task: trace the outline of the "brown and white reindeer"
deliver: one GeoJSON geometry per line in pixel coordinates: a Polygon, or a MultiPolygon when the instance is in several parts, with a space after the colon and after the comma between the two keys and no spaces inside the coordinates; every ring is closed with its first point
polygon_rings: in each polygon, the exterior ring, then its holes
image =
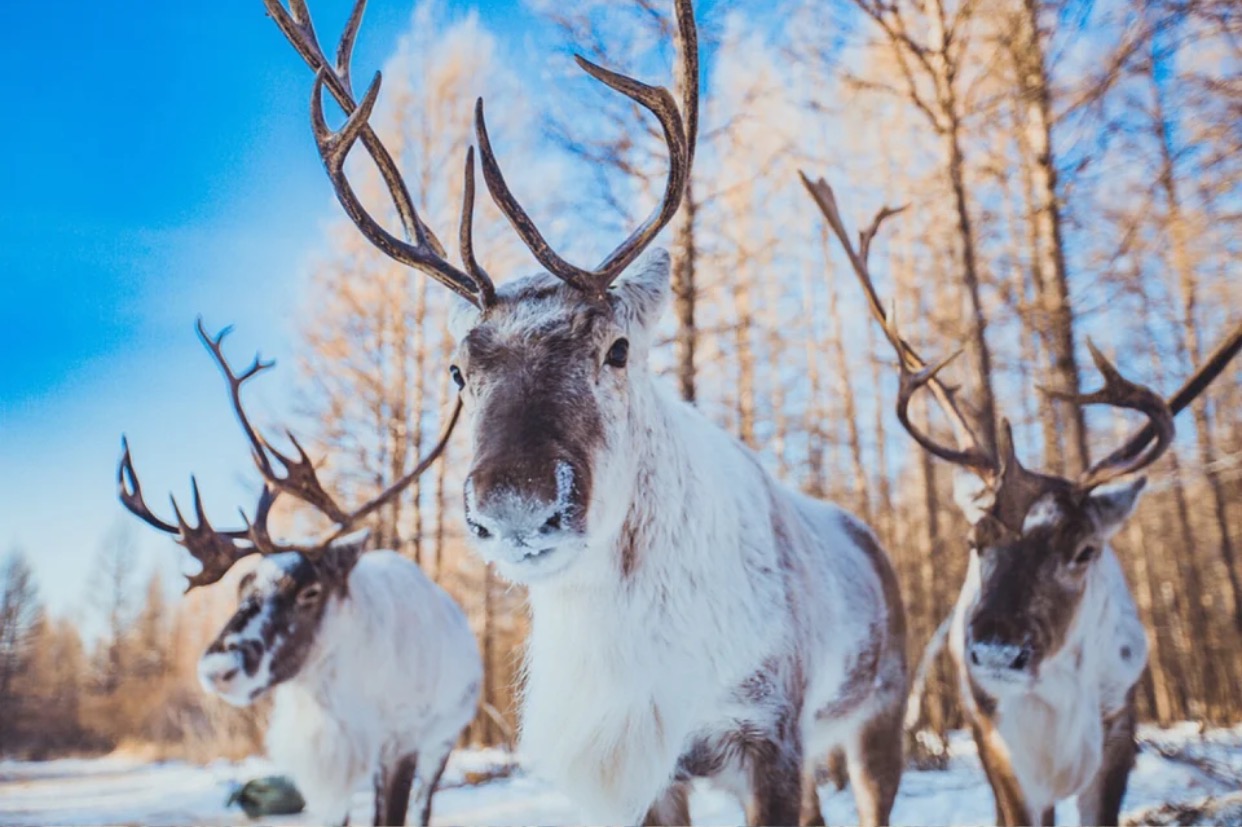
{"type": "Polygon", "coordinates": [[[418,823],[428,825],[432,795],[453,745],[476,711],[482,670],[477,646],[463,611],[411,561],[391,551],[364,551],[365,537],[351,531],[408,487],[442,452],[461,406],[456,407],[434,449],[411,471],[369,502],[348,512],[320,484],[313,464],[291,434],[297,459],[279,453],[251,424],[240,401],[241,385],[273,364],[257,360],[238,376],[221,351],[224,334],[210,338],[199,321],[199,334],[228,381],[233,406],[265,483],[255,514],[242,529],[217,531],[206,519],[196,481],[192,487],[197,524],[190,526],[173,500],[175,523],[158,518],[145,503],[127,443],[118,472],[121,501],[128,510],[152,526],[175,537],[203,566],[190,577],[187,590],[218,582],[240,558],[259,553],[262,561],[238,583],[238,608],[199,661],[199,677],[206,690],[237,706],[246,706],[270,692],[275,700],[265,742],[273,761],[292,776],[316,818],[346,823],[352,790],[369,779],[375,784],[374,824],[404,824],[413,790],[418,823]],[[274,500],[283,494],[302,500],[336,525],[325,537],[309,544],[287,545],[273,540],[266,525],[274,500]]]}
{"type": "MultiPolygon", "coordinates": [[[[695,23],[690,0],[676,0],[681,103],[670,93],[578,59],[584,71],[655,115],[671,155],[663,199],[647,220],[594,270],[580,269],[555,253],[507,186],[490,144],[480,101],[476,107],[477,141],[488,191],[546,271],[494,286],[472,252],[473,148],[467,153],[460,244],[463,269],[450,264],[434,234],[420,220],[395,165],[367,121],[379,91],[379,75],[357,103],[350,84],[349,59],[364,4],[355,5],[333,63],[321,51],[304,1],[265,0],[269,14],[316,74],[311,111],[316,142],[341,204],[361,231],[386,254],[435,278],[464,299],[452,322],[457,343],[452,374],[460,388],[474,453],[464,489],[466,521],[479,551],[507,579],[528,585],[532,617],[521,714],[523,748],[595,821],[688,823],[688,780],[713,777],[738,793],[751,824],[790,824],[800,819],[804,762],[844,750],[863,824],[886,823],[902,771],[901,714],[906,684],[904,615],[894,571],[871,531],[850,514],[779,485],[751,452],[656,380],[647,364],[654,331],[670,293],[669,256],[661,250],[639,258],[678,210],[691,168],[697,131],[698,61],[695,23]],[[364,210],[344,173],[345,156],[359,142],[375,162],[390,191],[407,240],[396,237],[364,210]],[[322,99],[325,88],[347,115],[338,132],[327,128],[322,99]]],[[[808,785],[804,820],[819,819],[816,791],[808,785]]]]}
{"type": "Polygon", "coordinates": [[[998,821],[1004,825],[1053,824],[1055,803],[1076,796],[1081,824],[1116,824],[1136,750],[1134,691],[1147,660],[1146,636],[1118,559],[1107,543],[1134,509],[1146,478],[1135,475],[1163,454],[1174,436],[1174,414],[1192,401],[1242,348],[1241,324],[1168,402],[1148,388],[1129,381],[1089,342],[1090,351],[1105,383],[1102,389],[1086,395],[1049,392],[1077,404],[1103,404],[1142,412],[1150,422],[1132,438],[1074,480],[1030,471],[1018,461],[1008,421],[1003,423],[997,452],[985,451],[955,402],[954,392],[935,377],[951,358],[930,367],[921,359],[883,309],[867,267],[869,246],[882,221],[899,210],[883,209],[853,247],[831,189],[822,179],[813,183],[804,175],[802,180],[845,249],[871,309],[897,354],[901,373],[896,415],[908,433],[927,451],[969,471],[958,478],[957,499],[971,526],[969,568],[950,625],[949,644],[959,675],[962,699],[996,803],[998,821]],[[953,424],[958,447],[945,446],[911,423],[908,412],[912,395],[926,386],[953,424]]]}

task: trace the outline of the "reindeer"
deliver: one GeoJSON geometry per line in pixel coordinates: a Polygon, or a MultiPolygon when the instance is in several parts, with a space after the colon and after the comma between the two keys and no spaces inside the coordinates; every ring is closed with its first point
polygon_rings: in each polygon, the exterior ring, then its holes
{"type": "Polygon", "coordinates": [[[577,58],[584,71],[656,116],[669,152],[670,168],[662,200],[649,217],[595,269],[581,269],[556,254],[509,188],[488,138],[482,99],[476,105],[476,137],[487,190],[545,271],[495,285],[473,252],[474,148],[467,150],[459,240],[462,268],[451,264],[435,234],[420,219],[394,162],[367,121],[381,88],[378,73],[359,102],[352,93],[349,61],[365,4],[358,0],[332,64],[320,48],[304,0],[264,0],[269,14],[315,74],[311,117],[316,144],[339,201],[358,228],[380,251],[442,283],[462,299],[450,323],[457,342],[451,372],[463,400],[474,457],[464,484],[465,520],[479,553],[508,580],[527,585],[532,622],[526,655],[521,717],[523,750],[596,821],[688,824],[687,783],[694,777],[715,778],[738,794],[753,825],[820,819],[815,788],[801,783],[805,764],[843,749],[864,825],[887,822],[902,770],[901,711],[906,684],[904,615],[893,567],[872,532],[852,515],[777,484],[751,452],[654,378],[646,360],[670,291],[669,256],[661,250],[639,258],[677,212],[693,160],[697,132],[698,38],[690,0],[676,0],[681,106],[671,93],[577,58]],[[345,156],[359,143],[377,164],[407,239],[398,239],[364,209],[345,174],[345,156]],[[347,115],[339,130],[328,129],[323,107],[325,89],[347,115]]]}
{"type": "Polygon", "coordinates": [[[273,760],[292,775],[314,815],[347,824],[351,791],[370,776],[375,792],[374,824],[404,824],[413,790],[420,825],[429,824],[432,795],[454,743],[475,713],[482,672],[477,646],[463,611],[411,561],[392,551],[365,551],[365,532],[348,533],[407,488],[441,454],[461,409],[456,406],[434,448],[409,473],[362,506],[348,512],[320,484],[313,464],[291,433],[298,459],[280,453],[252,426],[240,400],[243,383],[274,365],[258,359],[240,376],[232,370],[221,348],[227,329],[212,339],[199,320],[198,333],[228,382],[233,407],[265,483],[254,515],[242,529],[218,531],[206,519],[196,480],[192,485],[196,525],[189,525],[174,499],[175,524],[157,517],[145,504],[127,441],[117,476],[121,501],[130,512],[161,531],[173,535],[202,565],[201,571],[188,577],[188,590],[216,583],[243,557],[258,553],[262,560],[238,583],[238,608],[200,659],[198,671],[203,688],[235,706],[244,707],[270,693],[275,701],[265,743],[273,760]],[[271,508],[280,493],[295,497],[323,513],[336,527],[323,538],[310,544],[286,545],[273,540],[266,525],[271,508]]]}
{"type": "Polygon", "coordinates": [[[1242,347],[1241,324],[1169,402],[1150,389],[1126,379],[1089,340],[1087,344],[1105,385],[1089,395],[1049,390],[1051,396],[1079,404],[1101,404],[1139,411],[1149,423],[1126,443],[1074,479],[1030,471],[1017,458],[1009,423],[1003,420],[997,452],[985,450],[938,374],[957,354],[929,367],[901,335],[891,314],[884,313],[867,265],[869,246],[884,219],[901,210],[882,209],[854,247],[842,221],[832,189],[821,179],[813,184],[804,174],[802,180],[843,246],[872,311],[897,355],[901,375],[896,413],[903,427],[923,449],[966,470],[957,482],[955,496],[971,527],[969,568],[947,634],[959,678],[961,697],[996,804],[998,821],[1004,825],[1054,824],[1056,802],[1076,795],[1081,824],[1116,824],[1135,753],[1135,687],[1148,660],[1145,632],[1119,562],[1108,543],[1135,508],[1146,479],[1136,474],[1164,454],[1174,437],[1174,414],[1196,397],[1242,347]],[[952,423],[959,447],[944,445],[910,422],[909,405],[914,393],[926,386],[952,423]]]}

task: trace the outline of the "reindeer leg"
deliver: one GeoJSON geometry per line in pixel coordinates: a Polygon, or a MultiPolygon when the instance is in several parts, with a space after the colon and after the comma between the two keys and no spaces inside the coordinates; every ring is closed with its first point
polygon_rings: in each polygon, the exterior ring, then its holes
{"type": "Polygon", "coordinates": [[[990,724],[972,721],[971,726],[981,762],[995,798],[997,823],[1006,827],[1015,827],[1019,825],[1031,825],[1035,823],[1015,778],[1005,759],[994,750],[983,727],[990,729],[990,724]]]}
{"type": "Polygon", "coordinates": [[[643,821],[644,827],[658,827],[662,825],[669,827],[676,825],[690,825],[689,798],[689,784],[675,781],[667,788],[649,809],[643,821]]]}
{"type": "Polygon", "coordinates": [[[846,760],[850,782],[853,789],[860,824],[869,827],[888,824],[900,783],[903,767],[903,731],[900,707],[884,708],[863,725],[846,746],[846,760]]]}
{"type": "Polygon", "coordinates": [[[813,763],[804,772],[802,783],[802,799],[798,824],[802,827],[821,827],[825,824],[820,805],[817,780],[817,770],[813,763]]]}
{"type": "MultiPolygon", "coordinates": [[[[374,808],[373,823],[376,827],[389,823],[386,807],[388,782],[387,767],[382,765],[376,771],[373,779],[374,791],[374,808]]],[[[348,827],[349,818],[347,814],[343,827],[348,827]]]]}
{"type": "Polygon", "coordinates": [[[1104,721],[1105,738],[1102,764],[1091,784],[1077,797],[1081,824],[1104,825],[1119,825],[1121,806],[1137,751],[1135,739],[1136,713],[1133,701],[1134,693],[1132,689],[1126,708],[1116,715],[1104,721]]]}
{"type": "Polygon", "coordinates": [[[747,809],[747,825],[792,825],[798,823],[802,801],[802,759],[800,743],[791,740],[784,743],[772,741],[760,743],[749,751],[748,759],[752,793],[750,805],[747,809]]]}
{"type": "Polygon", "coordinates": [[[417,785],[414,802],[418,815],[420,827],[425,827],[430,823],[432,800],[447,763],[452,747],[452,742],[443,746],[442,750],[428,751],[422,755],[421,771],[416,776],[417,785]]]}
{"type": "Polygon", "coordinates": [[[375,825],[395,825],[401,827],[405,824],[411,786],[417,764],[417,754],[412,754],[400,757],[394,765],[384,767],[380,773],[383,778],[382,788],[377,782],[377,796],[375,825]]]}

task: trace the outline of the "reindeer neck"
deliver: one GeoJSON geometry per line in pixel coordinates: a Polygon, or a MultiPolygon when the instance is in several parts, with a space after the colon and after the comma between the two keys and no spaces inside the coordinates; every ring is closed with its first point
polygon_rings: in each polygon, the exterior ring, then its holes
{"type": "Polygon", "coordinates": [[[544,594],[558,602],[571,604],[604,599],[643,602],[672,582],[681,582],[689,578],[706,584],[720,577],[721,554],[728,555],[748,519],[765,520],[752,505],[757,501],[767,502],[769,480],[746,448],[655,378],[636,389],[630,410],[624,471],[615,479],[600,482],[609,494],[595,532],[588,537],[587,562],[550,586],[534,585],[531,599],[536,605],[544,594]]]}

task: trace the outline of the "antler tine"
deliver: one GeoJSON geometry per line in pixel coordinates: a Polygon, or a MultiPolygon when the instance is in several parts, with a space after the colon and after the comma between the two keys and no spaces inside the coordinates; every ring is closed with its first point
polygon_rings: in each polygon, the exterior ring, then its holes
{"type": "Polygon", "coordinates": [[[291,551],[306,554],[313,554],[313,550],[304,547],[278,544],[271,538],[267,525],[272,506],[281,491],[265,484],[262,488],[253,521],[240,507],[239,512],[246,526],[246,537],[259,553],[267,555],[291,551]]]}
{"type": "Polygon", "coordinates": [[[1060,390],[1045,390],[1049,396],[1079,405],[1102,404],[1136,410],[1147,416],[1155,434],[1155,444],[1143,450],[1120,456],[1112,455],[1090,467],[1079,480],[1079,486],[1089,489],[1148,466],[1161,456],[1171,444],[1175,431],[1173,413],[1168,404],[1151,389],[1126,379],[1089,338],[1087,344],[1093,359],[1104,380],[1104,387],[1087,395],[1060,390]]]}
{"type": "Polygon", "coordinates": [[[460,253],[466,271],[478,286],[480,299],[485,307],[495,303],[496,298],[494,285],[490,277],[476,261],[473,246],[473,220],[475,189],[475,176],[474,147],[467,147],[463,189],[463,201],[460,220],[459,241],[460,253]]]}
{"type": "Polygon", "coordinates": [[[883,206],[873,219],[871,225],[859,233],[859,257],[865,266],[869,263],[870,244],[886,219],[905,211],[910,206],[906,204],[895,208],[883,206]]]}
{"type": "Polygon", "coordinates": [[[355,102],[352,89],[351,59],[365,8],[365,0],[356,0],[338,44],[335,67],[329,64],[315,36],[305,0],[290,0],[290,13],[279,0],[264,0],[267,10],[285,36],[316,75],[311,113],[318,146],[339,201],[359,230],[380,250],[398,262],[422,271],[477,306],[484,307],[481,296],[495,294],[488,286],[478,284],[447,261],[443,245],[417,213],[407,187],[393,158],[368,122],[379,86],[378,74],[362,103],[355,102]],[[367,212],[349,185],[343,169],[347,153],[359,140],[373,160],[394,204],[409,243],[399,240],[386,230],[367,212]],[[338,134],[328,131],[323,113],[322,91],[325,86],[347,116],[347,123],[338,134]],[[325,153],[325,143],[333,151],[325,153]]]}
{"type": "MultiPolygon", "coordinates": [[[[602,285],[600,289],[606,289],[646,248],[675,215],[680,206],[689,177],[694,153],[683,118],[674,97],[664,88],[649,86],[631,78],[601,67],[579,55],[574,57],[579,66],[597,80],[641,105],[656,116],[661,126],[669,154],[669,172],[661,202],[641,225],[602,261],[595,271],[595,277],[602,285]]],[[[697,87],[697,37],[691,15],[688,23],[693,34],[683,39],[695,45],[692,49],[683,49],[683,63],[693,62],[697,87]]],[[[690,98],[697,107],[697,90],[690,98]]],[[[689,75],[689,70],[683,70],[683,75],[689,75]]]]}
{"type": "Polygon", "coordinates": [[[267,485],[279,492],[285,492],[303,501],[322,512],[332,520],[338,522],[346,517],[346,513],[326,491],[319,481],[312,461],[292,433],[286,432],[298,455],[296,460],[273,447],[251,423],[242,403],[240,394],[242,385],[255,375],[274,366],[272,361],[263,361],[257,356],[250,368],[240,375],[235,374],[223,352],[222,341],[232,328],[227,326],[214,338],[208,335],[200,316],[197,324],[198,334],[228,382],[234,412],[251,445],[252,456],[267,485]],[[283,468],[283,476],[272,464],[274,458],[283,468]]]}
{"type": "Polygon", "coordinates": [[[344,168],[349,151],[369,127],[368,120],[380,90],[382,75],[378,71],[362,100],[350,114],[339,131],[333,132],[328,128],[324,112],[322,91],[332,74],[325,65],[317,72],[312,90],[311,107],[312,127],[321,158],[339,201],[355,225],[371,243],[392,259],[423,272],[477,306],[482,306],[476,285],[470,277],[446,261],[442,253],[433,249],[425,232],[416,233],[415,244],[410,244],[397,239],[367,212],[350,184],[344,168]]]}
{"type": "Polygon", "coordinates": [[[995,466],[992,459],[973,448],[953,449],[941,444],[913,423],[909,414],[910,402],[917,391],[934,383],[938,384],[937,375],[964,352],[960,349],[933,365],[913,370],[903,360],[899,360],[899,386],[896,407],[897,417],[902,426],[919,445],[934,455],[952,463],[962,465],[990,473],[995,466]]]}
{"type": "Polygon", "coordinates": [[[680,43],[680,66],[678,78],[683,94],[683,111],[679,112],[676,100],[667,89],[652,86],[599,66],[579,55],[574,56],[578,65],[593,78],[630,99],[652,113],[660,123],[670,158],[668,175],[662,200],[643,223],[635,230],[593,270],[586,270],[570,263],[554,251],[509,188],[493,152],[486,126],[482,98],[476,102],[476,132],[486,184],[493,199],[538,261],[552,274],[574,287],[597,297],[602,297],[610,285],[649,245],[679,209],[691,171],[697,137],[698,111],[698,58],[697,33],[691,0],[674,0],[680,43]]]}
{"type": "MultiPolygon", "coordinates": [[[[1167,401],[1170,411],[1175,415],[1192,403],[1242,350],[1242,322],[1239,322],[1200,366],[1167,401]]],[[[1157,435],[1157,424],[1149,421],[1120,447],[1103,459],[1100,464],[1105,465],[1123,462],[1140,454],[1157,435]]]]}
{"type": "Polygon", "coordinates": [[[365,9],[366,0],[358,0],[353,9],[344,29],[338,45],[336,60],[336,71],[346,92],[352,95],[351,65],[352,59],[352,53],[365,9]]]}
{"type": "Polygon", "coordinates": [[[211,354],[218,367],[224,376],[228,385],[234,411],[251,446],[256,463],[265,477],[270,479],[275,476],[269,457],[270,446],[251,424],[242,404],[240,394],[242,384],[262,372],[274,366],[274,361],[264,362],[257,354],[251,366],[241,375],[235,374],[223,352],[222,342],[232,330],[231,326],[226,326],[214,337],[208,335],[201,315],[196,322],[196,328],[201,341],[211,354]]]}
{"type": "Polygon", "coordinates": [[[145,503],[140,484],[133,463],[131,451],[126,437],[122,436],[123,455],[118,467],[118,485],[119,499],[127,510],[158,530],[171,534],[179,534],[178,528],[156,516],[145,503]]]}
{"type": "Polygon", "coordinates": [[[286,431],[287,437],[294,446],[299,458],[295,460],[273,448],[268,449],[276,460],[283,466],[285,473],[283,477],[275,476],[268,479],[269,483],[279,491],[285,492],[305,502],[321,512],[334,522],[339,523],[348,519],[348,514],[324,488],[318,479],[314,464],[291,431],[286,431]]]}
{"type": "Polygon", "coordinates": [[[180,525],[179,541],[202,565],[201,571],[194,575],[187,575],[188,585],[186,591],[217,582],[242,558],[254,554],[268,555],[286,552],[303,552],[302,547],[280,545],[271,540],[266,527],[272,504],[280,492],[265,485],[261,491],[253,520],[239,508],[245,530],[219,531],[212,527],[205,514],[196,480],[192,477],[192,488],[198,526],[189,526],[182,516],[174,498],[170,497],[180,525]]]}
{"type": "MultiPolygon", "coordinates": [[[[442,246],[418,216],[403,180],[391,156],[369,127],[364,132],[363,143],[379,169],[382,178],[388,186],[406,232],[419,244],[426,238],[436,252],[443,252],[442,246]]],[[[290,0],[291,13],[285,9],[280,0],[263,0],[267,11],[290,43],[315,73],[329,65],[317,39],[305,0],[290,0]]],[[[339,73],[328,72],[327,84],[334,98],[348,116],[356,107],[349,78],[349,63],[366,0],[357,0],[347,24],[338,50],[338,66],[344,60],[344,70],[339,73]]]]}
{"type": "Polygon", "coordinates": [[[197,525],[189,525],[173,495],[169,497],[177,524],[172,524],[156,516],[145,503],[127,439],[122,438],[123,453],[118,472],[119,497],[122,503],[130,512],[158,530],[176,537],[178,543],[187,549],[202,567],[198,574],[187,576],[189,583],[187,590],[217,582],[238,559],[261,550],[249,542],[250,529],[221,531],[214,528],[207,519],[196,478],[192,478],[192,495],[197,525]]]}
{"type": "Polygon", "coordinates": [[[679,62],[676,83],[682,94],[682,116],[687,144],[686,159],[687,176],[692,169],[697,145],[699,118],[699,69],[698,36],[692,1],[688,0],[675,0],[678,37],[677,47],[682,58],[679,62]]]}
{"type": "Polygon", "coordinates": [[[479,148],[484,180],[493,201],[510,222],[520,238],[540,263],[552,274],[578,289],[589,294],[596,293],[596,287],[589,272],[567,262],[552,249],[529,215],[513,195],[504,178],[492,148],[485,121],[483,97],[476,100],[475,114],[476,138],[479,148]]]}
{"type": "Polygon", "coordinates": [[[1020,533],[1027,514],[1034,502],[1049,491],[1069,489],[1070,485],[1066,480],[1030,471],[1023,466],[1017,457],[1011,425],[1008,419],[1002,419],[1001,428],[998,434],[999,473],[993,487],[996,498],[991,512],[1000,522],[1012,531],[1020,533]]]}
{"type": "Polygon", "coordinates": [[[968,467],[991,479],[997,472],[997,459],[982,447],[965,417],[958,408],[952,391],[937,379],[937,374],[960,354],[961,350],[930,367],[902,335],[896,324],[896,314],[886,314],[869,270],[868,261],[871,243],[885,220],[905,210],[906,206],[894,208],[885,206],[876,215],[869,226],[859,234],[859,248],[855,249],[843,220],[832,188],[823,178],[813,181],[803,172],[799,172],[802,182],[841,244],[863,291],[872,314],[879,323],[898,358],[900,377],[897,411],[899,421],[920,446],[934,455],[952,463],[968,467]],[[953,448],[937,442],[911,423],[908,410],[912,395],[925,386],[931,392],[950,421],[959,447],[953,448]]]}
{"type": "Polygon", "coordinates": [[[316,66],[324,62],[323,54],[313,27],[308,8],[303,0],[290,0],[290,9],[286,10],[280,0],[264,0],[264,5],[268,13],[300,55],[309,65],[316,66]]]}

